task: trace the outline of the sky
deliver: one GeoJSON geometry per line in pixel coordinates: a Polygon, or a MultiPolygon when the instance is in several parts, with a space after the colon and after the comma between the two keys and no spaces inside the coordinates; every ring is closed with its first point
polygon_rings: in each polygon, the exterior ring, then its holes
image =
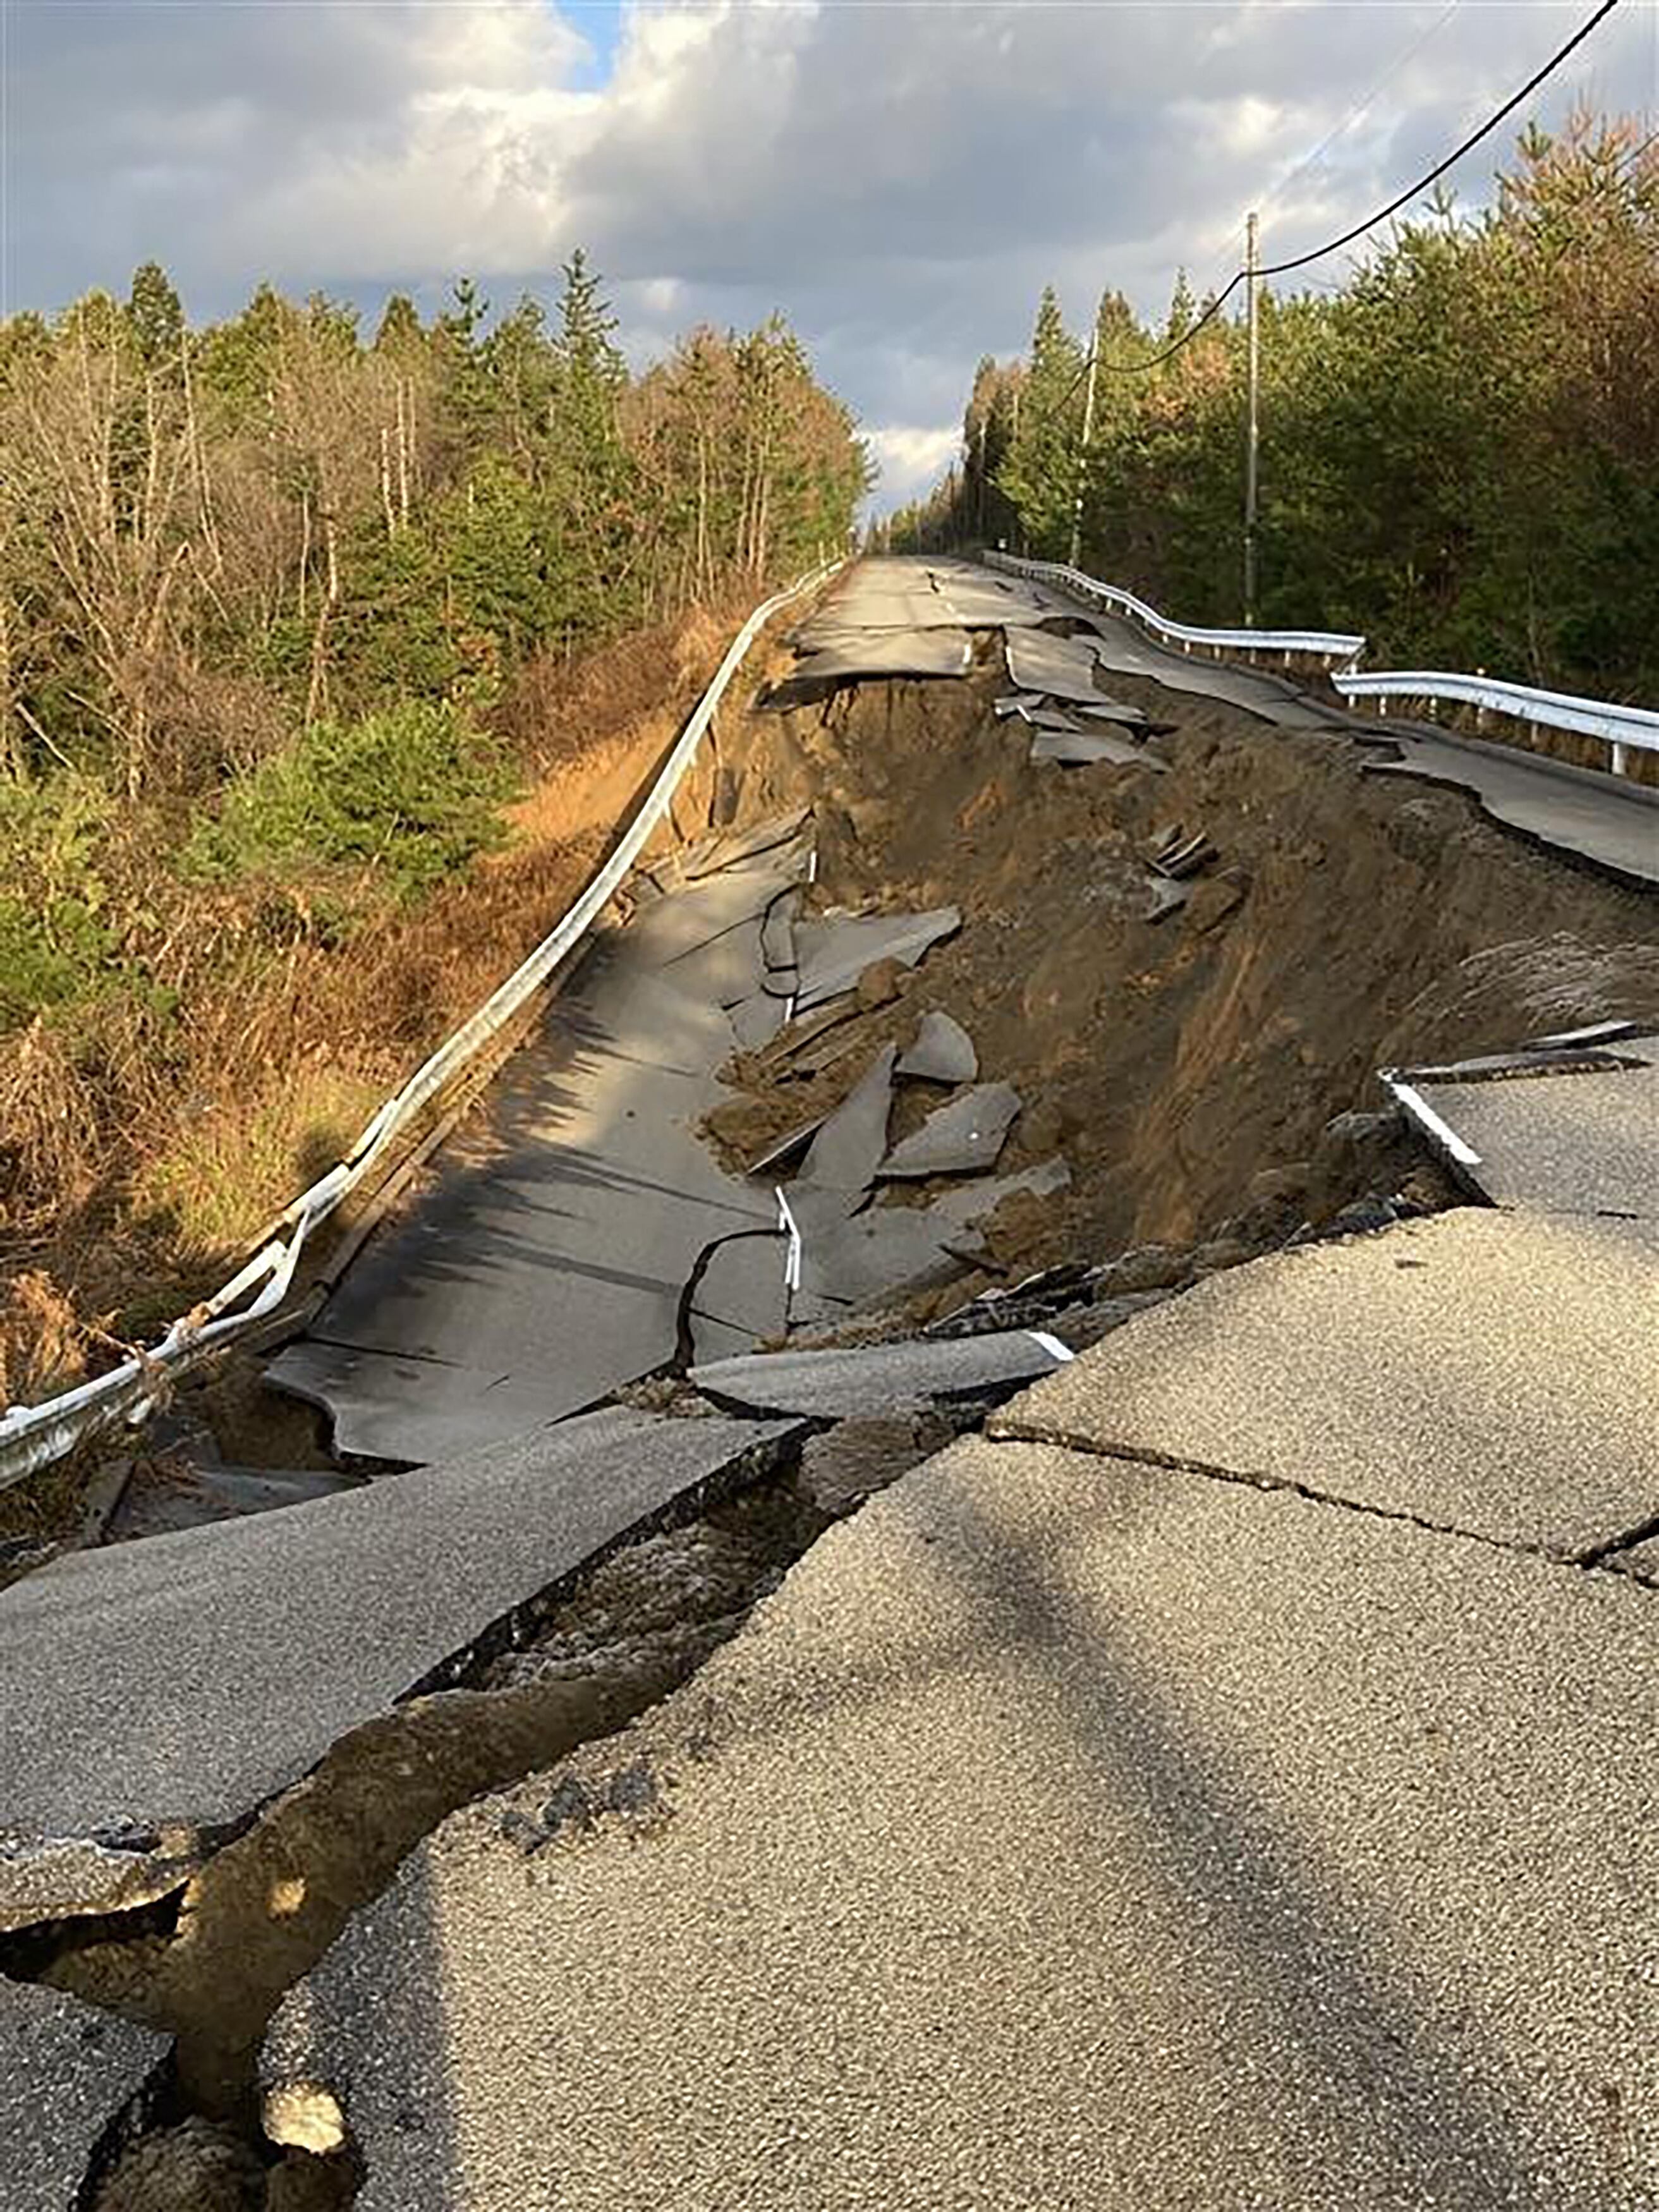
{"type": "MultiPolygon", "coordinates": [[[[631,357],[643,363],[699,321],[750,326],[781,309],[807,343],[819,374],[853,408],[881,466],[878,511],[925,489],[951,459],[975,362],[1024,349],[1042,286],[1054,283],[1075,328],[1109,283],[1156,316],[1182,266],[1200,293],[1237,266],[1246,209],[1261,209],[1265,257],[1286,258],[1348,228],[1429,167],[1523,82],[1590,12],[1592,0],[702,0],[673,5],[540,0],[0,0],[0,311],[58,308],[94,283],[124,294],[137,262],[161,260],[198,319],[234,311],[259,280],[356,299],[371,317],[392,288],[435,309],[457,274],[472,274],[495,305],[556,287],[558,268],[579,242],[605,276],[631,357]]],[[[1577,103],[1659,121],[1659,0],[1623,0],[1535,105],[1548,126],[1577,103]]],[[[1455,173],[1461,200],[1478,205],[1513,137],[1507,128],[1455,173]]],[[[1336,282],[1352,257],[1337,256],[1310,273],[1336,282]]]]}

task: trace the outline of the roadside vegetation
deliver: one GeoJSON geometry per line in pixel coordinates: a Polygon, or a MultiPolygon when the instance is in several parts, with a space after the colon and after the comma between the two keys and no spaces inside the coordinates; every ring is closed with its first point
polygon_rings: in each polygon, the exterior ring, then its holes
{"type": "MultiPolygon", "coordinates": [[[[1580,119],[1559,139],[1528,132],[1490,211],[1470,219],[1445,203],[1398,231],[1336,288],[1262,295],[1260,621],[1364,632],[1376,665],[1451,666],[1619,699],[1659,700],[1659,152],[1634,125],[1580,119]]],[[[1099,363],[1092,438],[1083,465],[1082,564],[1192,622],[1237,623],[1241,614],[1240,518],[1246,365],[1244,326],[1230,308],[1160,368],[1135,371],[1187,334],[1204,311],[1182,278],[1162,328],[1146,327],[1115,290],[1100,300],[1093,337],[1099,363]]],[[[927,501],[893,519],[892,545],[924,550],[1000,538],[1039,558],[1066,558],[1079,473],[1087,339],[1068,332],[1052,291],[1043,297],[1026,362],[981,362],[966,410],[962,461],[927,501]]]]}
{"type": "Polygon", "coordinates": [[[728,628],[768,586],[845,544],[868,471],[850,422],[781,320],[744,336],[701,329],[643,374],[628,372],[598,282],[577,253],[551,310],[529,297],[497,319],[467,281],[431,324],[394,297],[367,338],[352,309],[318,295],[300,305],[262,286],[240,315],[193,331],[163,270],[146,264],[125,301],[94,292],[52,321],[21,313],[0,325],[0,1399],[25,1400],[72,1377],[213,1283],[215,1267],[349,1139],[388,1086],[526,951],[578,886],[627,797],[715,664],[728,628]],[[577,785],[604,786],[603,821],[577,785]]]}

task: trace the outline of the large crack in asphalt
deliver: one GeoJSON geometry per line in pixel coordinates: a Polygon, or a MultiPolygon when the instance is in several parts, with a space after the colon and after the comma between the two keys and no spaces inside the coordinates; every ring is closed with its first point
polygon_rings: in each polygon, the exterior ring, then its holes
{"type": "Polygon", "coordinates": [[[1500,1553],[1531,1558],[1550,1565],[1577,1569],[1600,1568],[1609,1556],[1659,1533],[1659,1517],[1638,1531],[1580,1553],[1498,1536],[1456,1522],[1443,1521],[1324,1489],[1309,1481],[1262,1470],[1227,1466],[1167,1453],[1146,1445],[1116,1448],[1062,1424],[998,1415],[987,1425],[986,1436],[990,1443],[1039,1444],[1111,1462],[1158,1467],[1171,1472],[1268,1493],[1285,1492],[1318,1505],[1366,1517],[1403,1523],[1428,1534],[1475,1544],[1500,1553]]]}
{"type": "MultiPolygon", "coordinates": [[[[342,1737],[313,1771],[207,1859],[182,1891],[139,1911],[40,1924],[0,1941],[0,1972],[63,1990],[176,2038],[173,2072],[151,2132],[175,2141],[168,2155],[128,2154],[146,2194],[128,2196],[121,2161],[91,2203],[100,2212],[204,2212],[202,2161],[222,2160],[226,2142],[240,2142],[263,2173],[271,2151],[258,2128],[252,2065],[270,2013],[284,1991],[320,1959],[352,1913],[378,1893],[409,1850],[459,1805],[561,1760],[580,1745],[613,1734],[690,1678],[831,1520],[799,1485],[798,1444],[783,1464],[744,1493],[708,1504],[696,1520],[643,1530],[589,1561],[539,1613],[533,1632],[472,1651],[451,1687],[416,1697],[342,1737]]],[[[282,2161],[323,2204],[347,2203],[355,2179],[349,2145],[325,2160],[291,2149],[282,2161]]],[[[229,2203],[264,2205],[251,2180],[229,2203]]],[[[283,2183],[284,2205],[301,2183],[283,2183]]]]}

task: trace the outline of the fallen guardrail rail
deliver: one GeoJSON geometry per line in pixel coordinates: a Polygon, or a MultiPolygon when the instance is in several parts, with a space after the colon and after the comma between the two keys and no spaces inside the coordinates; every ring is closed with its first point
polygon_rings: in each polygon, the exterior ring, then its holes
{"type": "Polygon", "coordinates": [[[664,817],[727,689],[762,629],[781,609],[824,582],[843,564],[834,561],[771,597],[750,614],[690,716],[646,800],[611,855],[575,903],[496,990],[374,1115],[345,1158],[284,1209],[264,1244],[226,1284],[172,1324],[158,1343],[103,1375],[37,1406],[9,1406],[0,1418],[0,1490],[53,1463],[90,1437],[120,1422],[138,1426],[161,1400],[173,1380],[274,1315],[287,1297],[308,1239],[346,1198],[391,1169],[393,1142],[499,1033],[577,946],[614,895],[664,817]]]}
{"type": "Polygon", "coordinates": [[[1347,700],[1376,701],[1379,714],[1387,715],[1389,702],[1446,702],[1475,708],[1480,714],[1498,714],[1524,723],[1571,732],[1597,738],[1608,746],[1613,773],[1626,773],[1629,749],[1659,752],[1659,712],[1449,672],[1413,671],[1337,674],[1333,679],[1336,690],[1347,700]]]}
{"type": "Polygon", "coordinates": [[[989,567],[1033,580],[1054,584],[1085,599],[1126,613],[1163,640],[1189,653],[1195,648],[1221,656],[1274,656],[1289,666],[1300,656],[1320,663],[1328,670],[1353,668],[1367,643],[1364,637],[1322,632],[1194,627],[1174,623],[1132,592],[1061,564],[1043,562],[988,550],[982,556],[989,567]]]}

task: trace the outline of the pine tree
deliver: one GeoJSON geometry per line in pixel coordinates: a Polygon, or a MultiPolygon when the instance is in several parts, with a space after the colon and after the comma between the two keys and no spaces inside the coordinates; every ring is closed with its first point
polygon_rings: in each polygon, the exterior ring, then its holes
{"type": "Polygon", "coordinates": [[[1065,327],[1057,296],[1052,287],[1045,288],[1037,313],[1028,371],[1021,392],[1019,423],[997,478],[1019,517],[1021,536],[1034,556],[1052,559],[1062,558],[1068,540],[1075,487],[1076,459],[1083,411],[1084,350],[1065,327]]]}
{"type": "Polygon", "coordinates": [[[126,310],[128,321],[143,366],[149,370],[178,363],[184,343],[185,319],[179,296],[161,266],[152,259],[140,265],[134,272],[126,310]]]}
{"type": "Polygon", "coordinates": [[[393,293],[386,298],[373,343],[374,351],[404,359],[422,347],[426,337],[415,303],[405,294],[393,293]]]}

